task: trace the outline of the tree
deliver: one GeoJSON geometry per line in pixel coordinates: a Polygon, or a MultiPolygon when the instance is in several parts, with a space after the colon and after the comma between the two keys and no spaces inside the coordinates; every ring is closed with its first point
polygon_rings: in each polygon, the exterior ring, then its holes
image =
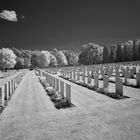
{"type": "Polygon", "coordinates": [[[46,65],[49,66],[50,62],[50,57],[51,53],[48,51],[40,51],[45,55],[46,63],[47,61],[46,65]]]}
{"type": "Polygon", "coordinates": [[[127,52],[128,54],[127,49],[127,47],[124,43],[123,53],[122,58],[123,63],[124,62],[128,61],[127,56],[127,52]]]}
{"type": "Polygon", "coordinates": [[[51,67],[55,67],[59,64],[57,64],[57,60],[51,53],[50,58],[50,62],[49,66],[51,67]]]}
{"type": "Polygon", "coordinates": [[[13,68],[16,63],[16,56],[13,52],[13,51],[7,48],[2,48],[4,49],[0,49],[0,68],[1,70],[5,70],[8,69],[13,68]]]}
{"type": "Polygon", "coordinates": [[[77,65],[78,59],[77,54],[70,50],[63,50],[64,55],[65,55],[69,66],[73,66],[77,65]]]}
{"type": "Polygon", "coordinates": [[[14,47],[12,49],[15,54],[17,57],[17,63],[19,63],[15,65],[16,69],[18,66],[19,70],[21,68],[29,68],[31,64],[31,61],[32,51],[28,50],[18,49],[14,47]]]}
{"type": "Polygon", "coordinates": [[[61,66],[65,66],[69,64],[68,63],[66,57],[62,51],[59,51],[58,53],[58,57],[59,63],[57,63],[61,66]]]}
{"type": "Polygon", "coordinates": [[[123,52],[122,48],[123,48],[121,43],[120,42],[117,46],[116,55],[116,62],[122,62],[123,52]]]}
{"type": "Polygon", "coordinates": [[[31,64],[31,61],[32,51],[28,50],[21,50],[22,52],[22,57],[24,60],[24,68],[29,68],[31,64]]]}
{"type": "Polygon", "coordinates": [[[62,51],[58,51],[55,47],[51,52],[52,56],[53,54],[57,60],[58,67],[59,65],[60,67],[63,66],[68,65],[68,63],[66,57],[62,51]]]}
{"type": "Polygon", "coordinates": [[[117,48],[116,45],[112,45],[111,48],[110,54],[109,57],[109,61],[110,63],[114,63],[116,60],[116,52],[117,48]]]}
{"type": "Polygon", "coordinates": [[[94,64],[101,63],[103,58],[103,47],[98,45],[99,44],[89,43],[87,44],[82,46],[81,53],[79,55],[79,63],[85,65],[94,64]]]}
{"type": "Polygon", "coordinates": [[[106,46],[104,46],[103,49],[103,63],[108,63],[109,59],[109,54],[108,50],[106,46]]]}
{"type": "Polygon", "coordinates": [[[21,56],[21,58],[19,57],[16,58],[16,63],[14,67],[16,69],[21,69],[25,67],[23,67],[24,65],[24,60],[21,56]]]}
{"type": "Polygon", "coordinates": [[[136,47],[136,40],[134,40],[133,43],[133,61],[137,60],[137,56],[136,47]]]}
{"type": "Polygon", "coordinates": [[[34,68],[38,67],[39,68],[46,68],[48,66],[47,63],[46,59],[44,54],[39,51],[34,51],[31,58],[31,66],[34,68]]]}
{"type": "Polygon", "coordinates": [[[134,44],[132,40],[130,40],[127,42],[123,44],[126,46],[127,52],[127,61],[132,61],[133,59],[133,44],[134,44]]]}
{"type": "Polygon", "coordinates": [[[136,60],[140,60],[140,39],[136,39],[135,41],[134,39],[134,44],[133,48],[134,47],[133,51],[134,55],[133,53],[133,58],[136,60]]]}

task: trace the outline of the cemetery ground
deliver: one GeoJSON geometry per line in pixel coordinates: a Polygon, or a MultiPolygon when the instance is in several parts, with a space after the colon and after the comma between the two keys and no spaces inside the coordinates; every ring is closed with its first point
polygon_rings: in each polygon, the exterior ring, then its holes
{"type": "MultiPolygon", "coordinates": [[[[69,140],[108,140],[140,140],[140,90],[132,87],[124,87],[124,95],[128,96],[129,98],[118,100],[113,99],[101,94],[63,79],[56,75],[54,76],[58,78],[71,85],[71,92],[72,102],[75,107],[64,109],[59,110],[55,108],[49,97],[46,93],[43,87],[40,83],[37,77],[33,71],[28,71],[17,88],[9,101],[7,106],[0,116],[0,140],[69,140]]],[[[111,83],[111,87],[114,87],[113,83],[111,83]]]]}

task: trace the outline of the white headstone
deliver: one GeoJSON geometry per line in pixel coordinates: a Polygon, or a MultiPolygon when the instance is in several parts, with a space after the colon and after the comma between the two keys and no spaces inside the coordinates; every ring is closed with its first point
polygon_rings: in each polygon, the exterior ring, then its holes
{"type": "Polygon", "coordinates": [[[70,105],[71,103],[71,85],[70,85],[66,83],[66,98],[69,103],[70,105]]]}
{"type": "Polygon", "coordinates": [[[94,75],[94,85],[95,87],[99,87],[99,84],[98,75],[94,75]]]}
{"type": "Polygon", "coordinates": [[[116,78],[115,85],[115,89],[116,93],[120,95],[121,97],[123,94],[123,84],[122,79],[118,78],[116,78]]]}
{"type": "Polygon", "coordinates": [[[56,79],[56,91],[59,91],[59,79],[56,79]]]}
{"type": "Polygon", "coordinates": [[[63,97],[64,95],[64,82],[62,81],[60,81],[60,92],[63,97]]]}
{"type": "Polygon", "coordinates": [[[103,87],[104,91],[108,91],[109,81],[109,77],[105,75],[103,77],[103,87]]]}
{"type": "Polygon", "coordinates": [[[4,105],[4,90],[2,85],[0,88],[0,106],[3,107],[4,105]]]}
{"type": "Polygon", "coordinates": [[[88,74],[88,83],[91,83],[91,76],[92,75],[88,74]]]}
{"type": "Polygon", "coordinates": [[[85,73],[82,73],[82,80],[85,84],[85,73]]]}
{"type": "Polygon", "coordinates": [[[9,99],[8,87],[8,83],[5,83],[4,88],[5,86],[5,100],[9,99]]]}
{"type": "Polygon", "coordinates": [[[137,73],[136,76],[137,86],[140,87],[140,73],[137,73]]]}

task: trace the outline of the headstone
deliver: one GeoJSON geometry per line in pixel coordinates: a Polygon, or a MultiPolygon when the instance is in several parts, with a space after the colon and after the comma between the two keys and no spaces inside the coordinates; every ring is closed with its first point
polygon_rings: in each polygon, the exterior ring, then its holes
{"type": "Polygon", "coordinates": [[[70,85],[66,83],[66,98],[69,103],[70,105],[71,103],[71,85],[70,85]]]}
{"type": "Polygon", "coordinates": [[[4,90],[2,85],[0,88],[0,107],[3,107],[4,105],[4,90]]]}
{"type": "Polygon", "coordinates": [[[85,73],[82,73],[82,80],[85,84],[85,73]]]}
{"type": "Polygon", "coordinates": [[[129,72],[129,67],[126,67],[126,72],[129,72]]]}
{"type": "Polygon", "coordinates": [[[124,77],[126,86],[128,82],[127,81],[130,77],[130,73],[126,72],[125,71],[124,77]]]}
{"type": "Polygon", "coordinates": [[[15,78],[14,79],[14,92],[16,88],[15,78]]]}
{"type": "Polygon", "coordinates": [[[13,84],[13,79],[11,79],[11,93],[15,92],[14,91],[13,84]]]}
{"type": "Polygon", "coordinates": [[[116,77],[120,77],[120,73],[118,68],[116,68],[115,71],[115,75],[116,77]]]}
{"type": "Polygon", "coordinates": [[[130,69],[130,77],[133,78],[134,78],[134,70],[132,69],[130,69]]]}
{"type": "Polygon", "coordinates": [[[9,99],[8,88],[8,83],[5,83],[4,88],[5,86],[5,100],[9,99]]]}
{"type": "Polygon", "coordinates": [[[120,95],[121,97],[123,94],[123,84],[122,79],[118,78],[116,78],[115,83],[115,87],[116,93],[120,95]]]}
{"type": "Polygon", "coordinates": [[[91,83],[91,76],[92,75],[88,74],[88,83],[91,83]]]}
{"type": "Polygon", "coordinates": [[[122,71],[123,77],[125,74],[125,69],[123,67],[122,71]]]}
{"type": "Polygon", "coordinates": [[[136,76],[137,86],[140,87],[140,73],[137,73],[136,76]]]}
{"type": "Polygon", "coordinates": [[[52,81],[53,77],[51,75],[50,77],[50,84],[52,87],[52,81]]]}
{"type": "Polygon", "coordinates": [[[60,92],[63,97],[64,95],[64,82],[62,81],[60,81],[60,92]]]}
{"type": "Polygon", "coordinates": [[[133,67],[134,74],[136,74],[136,67],[133,67]]]}
{"type": "Polygon", "coordinates": [[[56,79],[54,76],[54,88],[56,88],[56,81],[55,83],[56,79]]]}
{"type": "Polygon", "coordinates": [[[11,83],[12,82],[8,81],[8,86],[9,92],[9,96],[11,96],[11,83]]]}
{"type": "Polygon", "coordinates": [[[94,86],[98,88],[99,86],[99,84],[98,75],[94,75],[94,86]]]}
{"type": "Polygon", "coordinates": [[[59,91],[59,79],[56,79],[57,84],[56,85],[56,91],[59,91]]]}
{"type": "Polygon", "coordinates": [[[72,79],[72,71],[70,71],[70,79],[72,79]]]}
{"type": "Polygon", "coordinates": [[[90,74],[89,67],[87,71],[87,76],[91,75],[90,74]]]}
{"type": "Polygon", "coordinates": [[[112,71],[109,70],[108,72],[108,76],[111,77],[112,77],[112,71]]]}
{"type": "Polygon", "coordinates": [[[76,81],[76,78],[75,71],[73,71],[73,80],[76,81]]]}
{"type": "Polygon", "coordinates": [[[55,89],[57,89],[57,79],[55,77],[55,89]]]}
{"type": "Polygon", "coordinates": [[[77,73],[77,81],[81,80],[80,79],[80,75],[78,71],[77,73]]]}
{"type": "Polygon", "coordinates": [[[107,91],[108,92],[109,81],[109,77],[105,75],[103,77],[103,87],[104,91],[107,91]]]}

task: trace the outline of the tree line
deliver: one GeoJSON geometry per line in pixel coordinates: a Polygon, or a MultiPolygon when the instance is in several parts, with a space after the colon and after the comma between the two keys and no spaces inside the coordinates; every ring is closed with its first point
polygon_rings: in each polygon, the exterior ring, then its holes
{"type": "Polygon", "coordinates": [[[88,65],[106,63],[124,62],[131,61],[135,61],[140,60],[140,39],[135,39],[137,40],[130,40],[127,42],[123,43],[119,43],[116,45],[107,46],[103,45],[99,45],[94,43],[90,43],[86,44],[81,47],[81,51],[78,53],[74,52],[70,50],[58,50],[55,48],[50,51],[44,50],[45,51],[33,50],[35,51],[30,50],[18,49],[14,47],[12,48],[4,48],[0,49],[0,68],[1,70],[12,69],[12,68],[17,69],[30,68],[30,67],[34,68],[39,67],[39,68],[56,67],[70,66],[83,65],[88,65]]]}
{"type": "Polygon", "coordinates": [[[130,40],[124,43],[119,43],[116,45],[107,46],[103,45],[102,46],[94,43],[89,43],[85,45],[83,45],[81,51],[79,55],[79,65],[89,65],[96,64],[109,63],[124,62],[131,61],[135,61],[140,60],[140,39],[136,39],[134,40],[130,40]]]}
{"type": "Polygon", "coordinates": [[[39,67],[38,68],[56,67],[69,66],[73,66],[77,65],[78,61],[78,57],[77,53],[74,52],[70,50],[59,50],[55,49],[55,48],[50,51],[44,50],[45,51],[33,50],[35,51],[30,50],[18,49],[14,47],[12,48],[4,48],[0,49],[0,70],[15,69],[33,68],[39,67]]]}

